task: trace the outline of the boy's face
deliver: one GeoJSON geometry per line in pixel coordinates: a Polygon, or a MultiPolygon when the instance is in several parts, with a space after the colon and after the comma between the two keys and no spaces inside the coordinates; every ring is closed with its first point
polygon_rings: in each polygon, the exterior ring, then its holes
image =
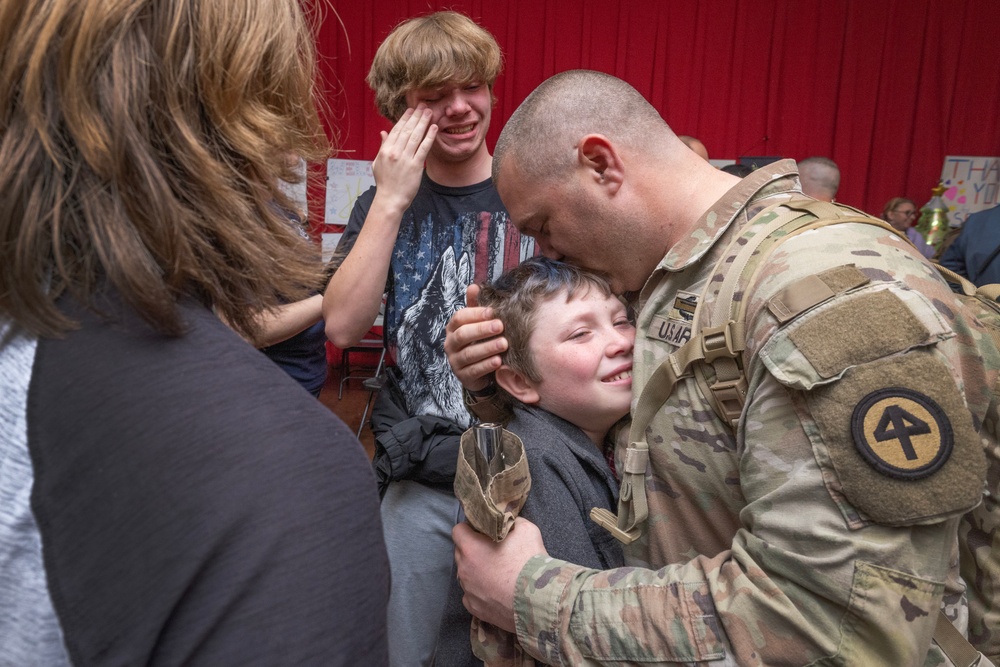
{"type": "Polygon", "coordinates": [[[534,329],[529,340],[529,347],[541,381],[533,384],[539,406],[578,426],[597,442],[604,438],[609,428],[629,411],[631,399],[633,348],[636,331],[627,318],[625,308],[617,298],[604,296],[594,288],[565,300],[565,294],[557,294],[540,304],[533,319],[534,329]]]}
{"type": "Polygon", "coordinates": [[[463,162],[486,151],[485,140],[491,117],[492,96],[488,86],[476,81],[461,83],[450,81],[438,87],[413,89],[406,94],[407,107],[414,108],[421,102],[432,111],[431,123],[436,124],[439,130],[429,156],[445,162],[463,162]]]}

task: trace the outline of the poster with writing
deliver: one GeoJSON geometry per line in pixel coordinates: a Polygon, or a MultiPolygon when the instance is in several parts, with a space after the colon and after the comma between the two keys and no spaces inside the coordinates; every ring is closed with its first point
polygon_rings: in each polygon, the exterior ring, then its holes
{"type": "Polygon", "coordinates": [[[327,163],[326,197],[325,208],[325,225],[346,226],[356,199],[370,187],[375,184],[371,161],[361,160],[329,159],[327,163]]]}
{"type": "MultiPolygon", "coordinates": [[[[942,185],[946,188],[942,198],[949,208],[948,217],[951,226],[960,226],[970,214],[996,206],[1000,201],[1000,157],[962,156],[949,156],[945,159],[941,179],[942,185]]],[[[917,201],[918,207],[927,202],[917,201]]]]}

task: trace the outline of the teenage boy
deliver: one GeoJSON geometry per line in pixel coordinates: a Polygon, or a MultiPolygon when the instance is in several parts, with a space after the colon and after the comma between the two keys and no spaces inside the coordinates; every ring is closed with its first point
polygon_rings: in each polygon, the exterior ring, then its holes
{"type": "Polygon", "coordinates": [[[457,519],[458,504],[451,490],[461,432],[471,424],[459,383],[450,370],[442,345],[447,321],[464,303],[466,284],[492,279],[534,253],[534,242],[515,230],[491,182],[492,157],[485,144],[493,104],[492,89],[503,62],[499,46],[488,32],[460,13],[440,12],[400,23],[379,47],[368,76],[380,113],[395,124],[383,137],[374,166],[376,186],[358,199],[337,253],[347,255],[326,289],[323,308],[327,335],[339,348],[354,345],[373,324],[386,293],[384,338],[393,367],[388,388],[380,393],[372,423],[376,436],[376,469],[388,485],[381,508],[393,579],[389,623],[392,664],[412,666],[429,663],[450,582],[453,559],[451,529],[457,519]]]}
{"type": "MultiPolygon", "coordinates": [[[[625,566],[621,543],[588,516],[594,507],[616,511],[619,485],[607,457],[615,444],[608,439],[613,426],[629,412],[631,396],[632,351],[636,332],[627,316],[624,304],[612,292],[605,278],[564,263],[540,257],[529,259],[491,284],[482,286],[478,304],[492,308],[495,317],[503,323],[508,346],[502,365],[496,372],[497,404],[508,430],[522,438],[533,484],[520,515],[537,524],[550,555],[599,570],[625,566]]],[[[462,590],[454,580],[434,665],[450,667],[478,664],[471,654],[469,636],[471,616],[461,604],[462,590]]]]}

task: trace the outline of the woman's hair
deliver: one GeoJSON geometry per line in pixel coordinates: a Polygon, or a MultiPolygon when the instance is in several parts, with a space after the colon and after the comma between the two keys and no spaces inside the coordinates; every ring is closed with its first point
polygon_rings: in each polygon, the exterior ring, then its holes
{"type": "Polygon", "coordinates": [[[888,215],[891,211],[895,210],[898,206],[904,203],[909,203],[916,208],[916,204],[911,199],[903,197],[894,197],[887,202],[883,208],[881,218],[886,221],[889,221],[888,215]]]}
{"type": "MultiPolygon", "coordinates": [[[[493,282],[482,284],[478,300],[479,306],[492,308],[495,315],[504,325],[504,336],[509,344],[502,356],[502,361],[513,370],[536,382],[541,380],[536,364],[529,347],[530,338],[536,326],[535,316],[540,304],[560,295],[567,301],[574,297],[582,296],[592,289],[607,297],[615,296],[608,282],[602,275],[589,272],[569,264],[541,257],[533,257],[503,274],[493,282]]],[[[500,408],[509,414],[514,401],[502,387],[497,386],[500,408]]]]}
{"type": "Polygon", "coordinates": [[[443,11],[401,22],[379,46],[366,80],[375,94],[378,112],[395,124],[407,109],[405,97],[410,90],[437,87],[449,81],[467,82],[480,81],[492,91],[493,85],[502,68],[502,55],[500,49],[492,35],[465,15],[451,11],[443,11]]]}
{"type": "Polygon", "coordinates": [[[241,334],[253,336],[255,315],[285,299],[302,298],[318,285],[321,269],[312,245],[300,238],[279,211],[290,204],[279,188],[279,180],[297,181],[290,154],[313,160],[324,159],[330,151],[314,103],[314,44],[310,28],[297,0],[22,0],[0,4],[0,312],[31,332],[56,336],[77,325],[55,305],[67,293],[94,310],[96,293],[110,284],[150,325],[173,336],[184,332],[176,301],[191,294],[215,308],[241,334]]]}

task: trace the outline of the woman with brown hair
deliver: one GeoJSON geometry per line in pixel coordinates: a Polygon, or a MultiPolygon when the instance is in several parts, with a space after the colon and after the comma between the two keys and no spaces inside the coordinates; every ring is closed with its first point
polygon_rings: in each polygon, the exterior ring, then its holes
{"type": "Polygon", "coordinates": [[[934,246],[928,245],[926,241],[916,228],[916,223],[919,216],[919,210],[913,201],[904,197],[894,197],[887,202],[883,208],[881,217],[896,229],[905,233],[910,242],[920,251],[923,256],[929,259],[934,257],[936,251],[934,246]]]}
{"type": "Polygon", "coordinates": [[[291,229],[273,204],[288,205],[277,182],[295,179],[285,154],[322,160],[329,150],[313,103],[314,55],[310,29],[297,0],[0,0],[0,462],[0,664],[379,664],[386,661],[385,616],[389,580],[373,476],[360,445],[340,421],[219,320],[254,339],[261,313],[311,293],[321,279],[312,248],[291,229]]]}

